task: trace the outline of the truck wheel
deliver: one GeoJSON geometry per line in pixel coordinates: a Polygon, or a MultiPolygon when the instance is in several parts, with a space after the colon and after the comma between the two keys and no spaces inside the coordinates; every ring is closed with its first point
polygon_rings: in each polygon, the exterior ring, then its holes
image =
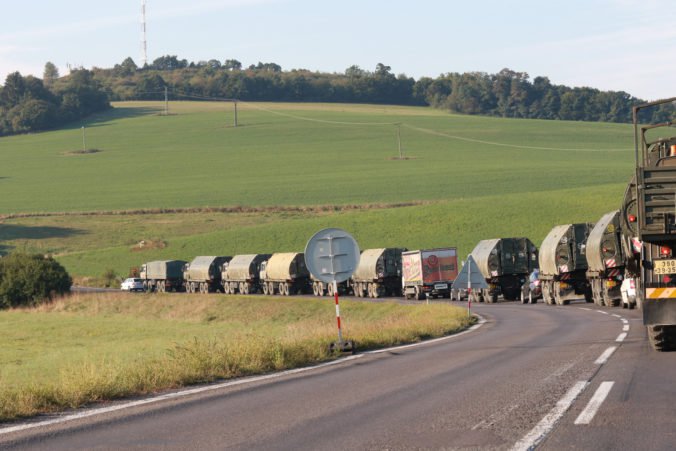
{"type": "Polygon", "coordinates": [[[384,288],[379,284],[374,284],[374,298],[379,298],[383,296],[384,294],[384,288]]]}
{"type": "MultiPolygon", "coordinates": [[[[521,293],[520,298],[522,304],[526,304],[530,302],[530,298],[526,296],[522,289],[521,293]]],[[[530,292],[528,294],[530,297],[530,292]]]]}
{"type": "Polygon", "coordinates": [[[330,282],[327,286],[327,295],[331,297],[335,296],[333,284],[331,283],[330,282]]]}
{"type": "Polygon", "coordinates": [[[264,282],[262,284],[263,294],[265,295],[269,295],[268,286],[268,284],[264,282]]]}
{"type": "Polygon", "coordinates": [[[533,297],[533,295],[531,291],[529,289],[528,298],[529,303],[534,304],[537,302],[537,298],[533,297]]]}
{"type": "Polygon", "coordinates": [[[666,334],[663,326],[659,325],[651,325],[647,327],[648,336],[651,346],[657,351],[664,351],[668,350],[666,338],[666,334]]]}
{"type": "Polygon", "coordinates": [[[313,294],[314,296],[318,296],[317,283],[315,282],[313,282],[312,285],[313,294]]]}
{"type": "Polygon", "coordinates": [[[608,287],[604,284],[603,289],[603,298],[606,306],[616,307],[619,305],[619,301],[617,299],[611,298],[610,294],[609,293],[608,287]]]}
{"type": "Polygon", "coordinates": [[[551,288],[549,282],[550,281],[543,281],[542,280],[541,285],[543,300],[547,305],[552,305],[551,288]]]}
{"type": "Polygon", "coordinates": [[[604,306],[602,291],[602,286],[601,288],[602,281],[599,279],[592,279],[591,282],[592,297],[595,304],[599,306],[604,306]]]}
{"type": "Polygon", "coordinates": [[[229,282],[224,282],[223,285],[223,290],[226,295],[230,294],[230,286],[229,282]]]}
{"type": "Polygon", "coordinates": [[[363,297],[363,287],[361,282],[357,282],[354,287],[355,295],[357,297],[363,297]]]}

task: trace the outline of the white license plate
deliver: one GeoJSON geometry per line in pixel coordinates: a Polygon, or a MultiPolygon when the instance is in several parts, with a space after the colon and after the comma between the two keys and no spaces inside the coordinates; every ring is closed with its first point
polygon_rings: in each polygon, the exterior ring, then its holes
{"type": "Polygon", "coordinates": [[[442,283],[444,284],[436,284],[435,283],[434,288],[438,290],[444,289],[448,289],[448,284],[442,283]]]}
{"type": "Polygon", "coordinates": [[[653,262],[654,274],[676,274],[676,259],[670,259],[668,260],[657,260],[653,262]]]}

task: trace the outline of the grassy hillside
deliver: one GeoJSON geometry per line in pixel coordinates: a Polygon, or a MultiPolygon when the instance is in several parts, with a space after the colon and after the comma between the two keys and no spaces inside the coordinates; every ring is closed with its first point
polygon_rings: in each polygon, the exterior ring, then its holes
{"type": "Polygon", "coordinates": [[[522,193],[601,185],[624,182],[631,167],[631,129],[628,125],[505,119],[450,115],[427,108],[286,104],[239,104],[239,127],[233,128],[231,103],[172,103],[169,117],[159,115],[162,103],[121,103],[112,111],[91,119],[86,125],[87,146],[101,151],[89,154],[71,154],[82,148],[82,132],[79,126],[64,130],[0,139],[0,188],[3,194],[0,213],[36,211],[65,211],[220,205],[292,205],[454,199],[500,194],[522,193]],[[401,123],[402,146],[408,160],[393,160],[398,153],[395,123],[401,123]]]}
{"type": "Polygon", "coordinates": [[[554,224],[596,220],[604,213],[618,207],[632,168],[631,127],[619,124],[504,119],[451,115],[426,108],[356,105],[290,104],[239,104],[239,128],[232,127],[233,105],[221,103],[171,103],[169,116],[160,115],[164,104],[157,103],[123,103],[87,123],[87,145],[102,151],[90,154],[70,154],[82,146],[81,128],[0,139],[0,189],[3,194],[0,215],[25,212],[66,212],[212,206],[260,206],[258,212],[77,216],[19,217],[0,222],[0,252],[17,249],[55,254],[75,276],[97,277],[109,268],[124,276],[131,267],[156,258],[192,258],[197,255],[302,250],[308,238],[319,228],[331,226],[347,228],[357,239],[361,247],[402,246],[413,248],[455,245],[463,256],[481,239],[510,235],[527,236],[538,244],[554,224]],[[408,159],[398,161],[397,128],[400,123],[403,152],[408,159]],[[142,240],[159,244],[140,250],[134,246],[142,240]],[[353,209],[334,212],[330,205],[354,205],[353,209]],[[320,206],[309,210],[285,210],[284,206],[320,206]],[[413,202],[412,206],[396,207],[401,202],[413,202]]]}

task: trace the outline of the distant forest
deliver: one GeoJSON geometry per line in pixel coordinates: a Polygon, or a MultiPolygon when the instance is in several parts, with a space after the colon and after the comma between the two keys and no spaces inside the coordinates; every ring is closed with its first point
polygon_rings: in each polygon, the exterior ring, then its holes
{"type": "MultiPolygon", "coordinates": [[[[416,80],[403,74],[395,75],[387,65],[379,63],[373,72],[353,65],[341,73],[325,73],[299,69],[285,71],[276,63],[260,63],[246,67],[234,59],[190,62],[167,54],[140,68],[130,57],[108,69],[99,68],[73,70],[68,76],[60,77],[53,63],[46,63],[43,80],[31,76],[23,77],[17,72],[9,75],[0,90],[0,135],[52,128],[110,107],[109,101],[132,100],[162,100],[166,88],[170,99],[236,99],[244,101],[324,102],[388,104],[430,106],[456,113],[513,118],[616,122],[631,122],[631,107],[644,101],[625,92],[605,91],[586,87],[576,88],[552,84],[547,77],[539,76],[531,80],[527,73],[504,69],[495,75],[482,72],[447,73],[435,78],[423,77],[416,80]]],[[[641,119],[646,122],[662,122],[674,117],[673,104],[648,111],[641,119]]]]}

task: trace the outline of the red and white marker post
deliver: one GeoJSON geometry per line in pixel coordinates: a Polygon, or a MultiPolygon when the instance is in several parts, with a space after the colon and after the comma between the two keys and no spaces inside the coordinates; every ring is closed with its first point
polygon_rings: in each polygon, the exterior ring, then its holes
{"type": "Polygon", "coordinates": [[[338,332],[338,344],[341,350],[344,346],[342,335],[341,323],[339,303],[339,297],[337,283],[334,279],[333,285],[335,304],[337,322],[338,332]]]}

